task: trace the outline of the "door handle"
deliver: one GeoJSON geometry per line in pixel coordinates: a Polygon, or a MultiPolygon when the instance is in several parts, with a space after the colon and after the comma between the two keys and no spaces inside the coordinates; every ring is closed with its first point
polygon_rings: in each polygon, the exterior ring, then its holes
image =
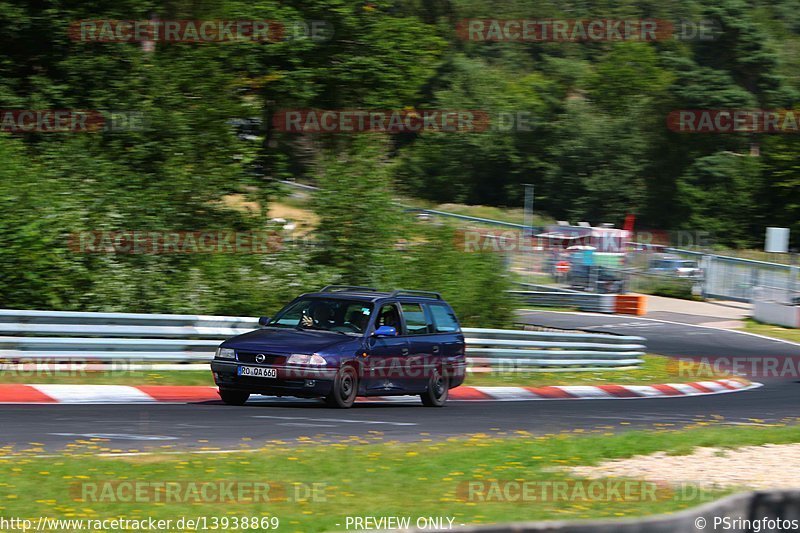
{"type": "Polygon", "coordinates": [[[440,349],[441,348],[437,345],[434,345],[432,349],[432,350],[434,354],[438,354],[440,349]]]}
{"type": "Polygon", "coordinates": [[[408,355],[409,353],[409,349],[404,347],[403,349],[402,347],[401,354],[404,355],[408,355]]]}

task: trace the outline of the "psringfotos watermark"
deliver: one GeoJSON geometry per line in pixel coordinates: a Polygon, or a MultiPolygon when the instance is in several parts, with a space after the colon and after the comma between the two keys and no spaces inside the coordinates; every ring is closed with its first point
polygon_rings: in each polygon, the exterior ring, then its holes
{"type": "Polygon", "coordinates": [[[266,481],[222,480],[203,481],[167,480],[144,481],[140,480],[117,480],[78,481],[69,485],[69,493],[73,501],[84,503],[127,503],[134,504],[151,503],[155,504],[174,503],[237,503],[306,502],[319,503],[327,501],[326,484],[298,482],[290,483],[266,481]]]}
{"type": "Polygon", "coordinates": [[[705,530],[708,525],[712,526],[713,530],[728,531],[746,531],[756,533],[767,531],[773,532],[778,531],[795,531],[800,530],[800,520],[768,517],[753,517],[715,516],[708,519],[701,517],[696,518],[694,524],[697,529],[705,530]],[[710,520],[711,524],[707,524],[710,520]]]}
{"type": "Polygon", "coordinates": [[[668,115],[666,120],[667,126],[670,130],[679,133],[715,133],[719,134],[734,133],[800,133],[800,110],[794,109],[685,109],[671,111],[668,115]]]}
{"type": "Polygon", "coordinates": [[[136,111],[116,111],[55,109],[0,109],[0,132],[17,134],[32,133],[81,133],[104,132],[142,131],[147,125],[144,113],[136,111]]]}
{"type": "Polygon", "coordinates": [[[456,33],[463,40],[478,42],[585,42],[630,41],[647,42],[673,40],[691,41],[696,40],[713,40],[718,33],[718,24],[711,20],[683,20],[673,21],[657,19],[539,19],[531,18],[509,19],[482,18],[484,19],[462,19],[456,26],[456,33]]]}
{"type": "Polygon", "coordinates": [[[72,40],[81,42],[114,43],[156,42],[161,43],[214,43],[234,41],[267,42],[278,42],[290,40],[309,39],[313,41],[329,41],[334,35],[333,25],[327,21],[317,20],[280,21],[264,19],[222,20],[217,19],[201,20],[161,20],[157,19],[145,20],[89,19],[70,22],[68,33],[72,40]]]}
{"type": "Polygon", "coordinates": [[[288,133],[322,134],[387,133],[391,134],[437,132],[444,133],[472,133],[492,131],[501,132],[525,132],[534,130],[535,120],[533,113],[523,110],[491,111],[470,109],[327,109],[283,109],[273,114],[272,125],[276,131],[288,133]]]}

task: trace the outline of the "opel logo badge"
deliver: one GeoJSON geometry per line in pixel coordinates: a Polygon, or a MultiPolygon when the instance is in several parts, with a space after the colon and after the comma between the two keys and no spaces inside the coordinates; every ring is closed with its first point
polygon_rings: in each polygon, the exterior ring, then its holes
{"type": "Polygon", "coordinates": [[[264,362],[266,358],[265,354],[257,354],[255,358],[255,361],[258,363],[262,363],[264,362]]]}

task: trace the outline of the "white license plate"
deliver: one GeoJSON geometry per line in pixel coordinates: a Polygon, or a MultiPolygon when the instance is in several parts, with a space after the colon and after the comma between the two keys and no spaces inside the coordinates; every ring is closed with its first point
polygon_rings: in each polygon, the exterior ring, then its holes
{"type": "Polygon", "coordinates": [[[277,370],[273,368],[253,367],[249,366],[238,366],[238,376],[254,377],[273,378],[277,378],[277,370]]]}

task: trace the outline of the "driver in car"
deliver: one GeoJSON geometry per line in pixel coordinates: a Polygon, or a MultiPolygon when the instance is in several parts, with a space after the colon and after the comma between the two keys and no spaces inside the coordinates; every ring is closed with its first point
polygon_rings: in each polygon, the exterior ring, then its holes
{"type": "Polygon", "coordinates": [[[323,303],[315,302],[310,306],[308,311],[304,312],[300,322],[301,327],[313,327],[323,329],[329,329],[335,324],[331,319],[331,309],[323,303]]]}

